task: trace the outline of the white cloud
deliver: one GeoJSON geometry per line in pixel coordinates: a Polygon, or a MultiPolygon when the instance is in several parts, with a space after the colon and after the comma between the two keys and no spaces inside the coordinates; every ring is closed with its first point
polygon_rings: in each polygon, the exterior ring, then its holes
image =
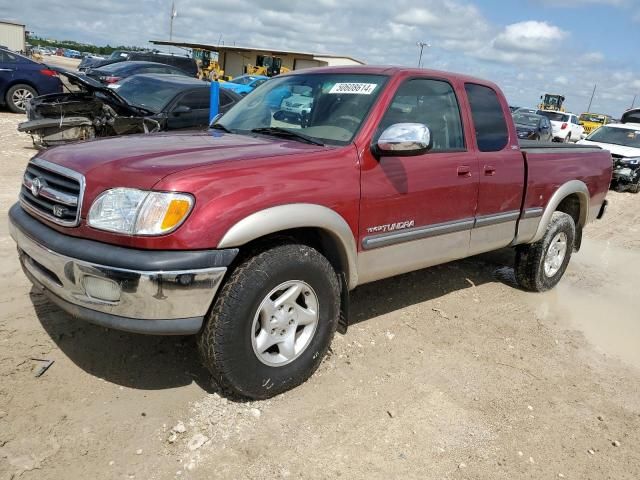
{"type": "Polygon", "coordinates": [[[546,22],[532,21],[525,21],[509,25],[494,39],[493,44],[494,48],[509,52],[546,52],[555,45],[553,43],[562,40],[568,36],[568,33],[553,25],[546,22]]]}
{"type": "MultiPolygon", "coordinates": [[[[521,22],[504,25],[489,21],[477,0],[396,0],[392,2],[377,2],[369,0],[233,0],[176,0],[178,15],[174,23],[174,39],[211,44],[223,43],[350,55],[370,63],[416,66],[418,58],[417,41],[428,41],[433,47],[424,50],[423,64],[429,67],[462,72],[493,80],[504,88],[513,104],[534,105],[541,93],[557,89],[566,94],[569,108],[585,109],[594,83],[599,84],[593,108],[616,115],[630,104],[635,92],[640,92],[636,83],[640,77],[633,49],[619,49],[615,61],[596,51],[583,51],[581,43],[583,32],[574,29],[572,34],[553,22],[560,12],[542,4],[548,0],[534,0],[536,16],[550,20],[537,22],[526,17],[527,8],[522,8],[521,22]],[[556,83],[557,77],[565,77],[567,84],[556,83]],[[563,43],[564,49],[553,48],[559,42],[563,43]],[[607,101],[600,93],[612,96],[607,101]],[[630,97],[620,103],[616,98],[630,97]]],[[[1,16],[20,20],[39,35],[101,44],[149,46],[148,39],[168,39],[170,0],[73,0],[73,13],[69,14],[69,0],[30,0],[26,2],[2,2],[1,16]]],[[[553,0],[553,4],[626,6],[631,21],[633,0],[571,0],[564,2],[553,0]]],[[[603,49],[617,41],[615,35],[601,40],[603,49]]],[[[578,18],[589,14],[589,8],[570,12],[578,18]]]]}
{"type": "Polygon", "coordinates": [[[589,52],[581,55],[579,59],[581,63],[586,64],[598,64],[603,62],[605,58],[604,54],[600,52],[589,52]]]}

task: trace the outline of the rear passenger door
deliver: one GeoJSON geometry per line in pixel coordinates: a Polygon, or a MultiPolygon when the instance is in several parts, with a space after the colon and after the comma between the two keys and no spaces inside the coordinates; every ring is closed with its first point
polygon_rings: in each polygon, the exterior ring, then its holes
{"type": "Polygon", "coordinates": [[[466,83],[465,88],[470,106],[471,116],[475,131],[477,155],[479,162],[480,173],[478,205],[474,227],[471,233],[470,255],[508,246],[515,237],[516,227],[520,212],[524,187],[524,159],[517,145],[511,142],[507,120],[508,107],[502,103],[496,91],[485,85],[466,83]]]}
{"type": "Polygon", "coordinates": [[[380,155],[361,171],[360,245],[363,251],[358,255],[358,275],[362,283],[467,256],[478,193],[478,166],[475,152],[469,150],[465,140],[463,121],[456,92],[451,84],[444,80],[425,78],[410,78],[400,85],[372,139],[373,145],[385,129],[397,123],[418,123],[428,126],[431,134],[431,147],[426,153],[408,157],[380,155]]]}
{"type": "Polygon", "coordinates": [[[16,65],[14,56],[0,49],[0,96],[3,100],[9,85],[13,78],[14,72],[16,65]]]}

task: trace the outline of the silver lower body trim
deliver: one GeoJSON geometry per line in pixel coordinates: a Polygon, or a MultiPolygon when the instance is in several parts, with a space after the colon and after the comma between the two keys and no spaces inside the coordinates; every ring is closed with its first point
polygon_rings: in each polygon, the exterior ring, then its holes
{"type": "MultiPolygon", "coordinates": [[[[34,284],[45,289],[62,301],[86,309],[122,319],[134,320],[170,320],[204,318],[222,281],[227,267],[217,267],[198,270],[155,272],[129,270],[94,264],[64,256],[48,249],[29,237],[9,222],[10,233],[17,244],[23,269],[34,284]],[[120,297],[116,300],[110,301],[98,299],[87,293],[86,285],[88,277],[117,285],[120,297]]],[[[122,328],[126,330],[143,331],[146,329],[122,328]]]]}
{"type": "Polygon", "coordinates": [[[466,257],[469,249],[470,232],[469,227],[461,231],[443,234],[360,252],[358,256],[358,274],[359,284],[362,284],[444,263],[466,257]]]}

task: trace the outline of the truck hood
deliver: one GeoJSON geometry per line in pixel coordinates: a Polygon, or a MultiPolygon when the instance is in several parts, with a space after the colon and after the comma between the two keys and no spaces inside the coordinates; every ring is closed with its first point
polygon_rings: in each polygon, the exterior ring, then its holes
{"type": "Polygon", "coordinates": [[[149,189],[167,175],[193,168],[223,162],[282,156],[298,153],[309,153],[327,148],[284,139],[261,136],[251,136],[228,134],[215,130],[195,132],[133,135],[82,142],[53,148],[37,154],[39,158],[66,167],[84,175],[86,179],[86,194],[91,197],[90,190],[96,189],[99,191],[116,186],[149,189]]]}
{"type": "Polygon", "coordinates": [[[596,142],[591,141],[587,140],[580,140],[577,144],[592,145],[596,145],[606,150],[610,151],[612,155],[616,155],[624,157],[640,157],[640,148],[628,147],[619,145],[596,142]]]}

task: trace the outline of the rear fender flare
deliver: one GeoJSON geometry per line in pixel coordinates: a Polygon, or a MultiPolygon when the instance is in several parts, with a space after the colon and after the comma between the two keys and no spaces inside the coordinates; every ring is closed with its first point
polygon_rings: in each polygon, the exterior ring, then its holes
{"type": "Polygon", "coordinates": [[[217,247],[221,249],[226,248],[239,247],[259,238],[282,231],[300,228],[317,228],[329,233],[339,247],[342,259],[347,268],[346,273],[349,289],[356,288],[358,281],[356,262],[357,254],[356,242],[350,227],[343,217],[330,208],[315,204],[299,203],[272,207],[254,213],[236,223],[224,234],[217,247]]]}
{"type": "Polygon", "coordinates": [[[537,229],[534,237],[530,243],[538,242],[543,237],[550,222],[553,214],[564,199],[573,194],[578,196],[580,203],[580,213],[579,224],[575,227],[582,228],[586,225],[588,218],[590,195],[589,191],[585,183],[579,180],[571,180],[558,188],[551,197],[545,208],[540,222],[537,229]]]}

